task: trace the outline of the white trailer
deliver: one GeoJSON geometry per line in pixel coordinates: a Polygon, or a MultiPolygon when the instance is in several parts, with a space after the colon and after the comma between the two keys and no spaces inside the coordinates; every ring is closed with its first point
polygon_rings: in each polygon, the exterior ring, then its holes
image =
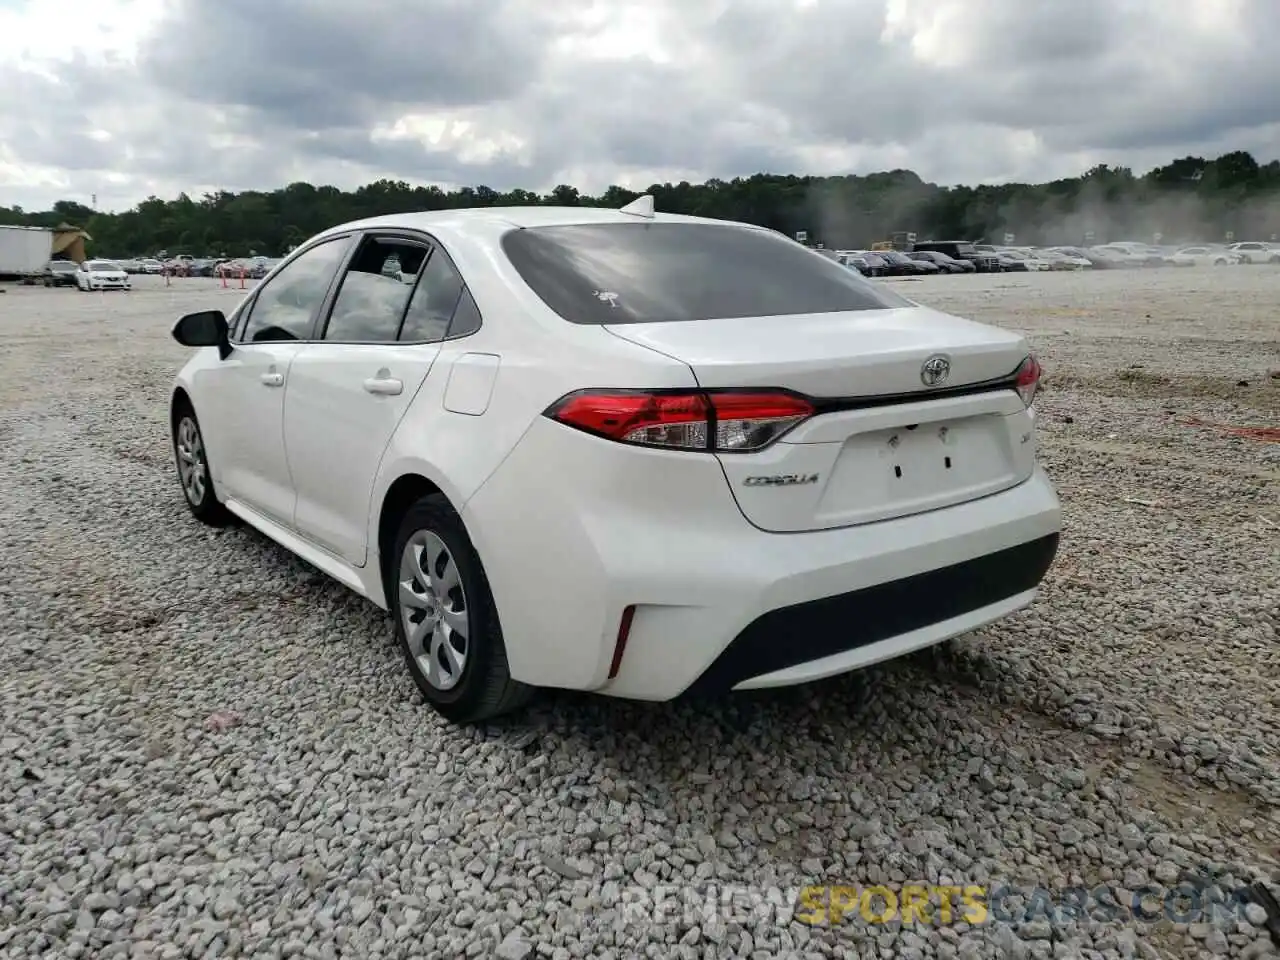
{"type": "Polygon", "coordinates": [[[24,283],[34,283],[52,256],[53,232],[46,228],[14,226],[0,226],[0,278],[18,278],[24,283]]]}

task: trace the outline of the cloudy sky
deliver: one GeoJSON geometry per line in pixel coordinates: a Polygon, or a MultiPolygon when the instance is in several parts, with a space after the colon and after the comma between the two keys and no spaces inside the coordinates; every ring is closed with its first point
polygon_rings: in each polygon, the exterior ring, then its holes
{"type": "Polygon", "coordinates": [[[906,167],[940,183],[1052,179],[1107,161],[1145,169],[1178,156],[1247,148],[1264,160],[1280,156],[1280,7],[1278,0],[551,0],[0,0],[0,205],[42,209],[60,197],[122,209],[151,194],[276,187],[300,179],[349,187],[382,177],[428,182],[545,189],[564,181],[586,189],[770,172],[843,173],[906,167]]]}

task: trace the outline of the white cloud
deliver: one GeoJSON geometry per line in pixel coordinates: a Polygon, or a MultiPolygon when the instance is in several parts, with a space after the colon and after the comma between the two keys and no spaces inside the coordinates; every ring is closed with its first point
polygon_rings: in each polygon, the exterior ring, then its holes
{"type": "Polygon", "coordinates": [[[582,0],[562,7],[539,0],[365,0],[356,8],[345,0],[101,0],[72,8],[62,0],[29,0],[0,6],[0,86],[7,94],[0,120],[0,204],[38,208],[62,197],[119,209],[152,194],[275,187],[297,178],[349,187],[382,176],[424,182],[546,189],[563,181],[596,191],[613,182],[640,188],[655,180],[730,177],[759,171],[832,174],[905,167],[943,183],[1068,177],[1099,161],[1145,168],[1182,155],[1244,148],[1268,160],[1280,153],[1280,7],[1271,0],[1079,0],[1044,5],[1010,0],[582,0]]]}

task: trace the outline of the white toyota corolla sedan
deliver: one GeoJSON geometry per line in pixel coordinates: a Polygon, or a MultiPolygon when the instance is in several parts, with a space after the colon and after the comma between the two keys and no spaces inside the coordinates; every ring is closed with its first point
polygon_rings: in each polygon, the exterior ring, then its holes
{"type": "Polygon", "coordinates": [[[427,700],[452,721],[478,721],[517,707],[537,687],[570,688],[645,700],[801,683],[899,656],[998,620],[1031,603],[1057,549],[1062,514],[1055,491],[1037,463],[1034,407],[1041,369],[1022,336],[923,307],[772,230],[738,223],[656,213],[645,196],[622,210],[533,206],[410,213],[345,224],[316,235],[281,263],[230,313],[192,313],[175,323],[174,338],[197,350],[175,380],[170,416],[178,471],[191,511],[207,524],[239,518],[392,614],[409,669],[427,700]]]}

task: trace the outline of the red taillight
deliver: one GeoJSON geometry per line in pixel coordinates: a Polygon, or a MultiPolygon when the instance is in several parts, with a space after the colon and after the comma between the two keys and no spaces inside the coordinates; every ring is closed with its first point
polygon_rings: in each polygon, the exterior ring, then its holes
{"type": "Polygon", "coordinates": [[[803,398],[783,391],[671,391],[591,390],[568,394],[545,412],[549,417],[567,425],[622,443],[678,450],[721,452],[744,452],[761,450],[815,412],[812,404],[803,398]]]}
{"type": "Polygon", "coordinates": [[[1016,390],[1027,408],[1031,407],[1037,394],[1042,371],[1042,369],[1034,356],[1028,356],[1023,362],[1016,375],[1016,390]]]}

